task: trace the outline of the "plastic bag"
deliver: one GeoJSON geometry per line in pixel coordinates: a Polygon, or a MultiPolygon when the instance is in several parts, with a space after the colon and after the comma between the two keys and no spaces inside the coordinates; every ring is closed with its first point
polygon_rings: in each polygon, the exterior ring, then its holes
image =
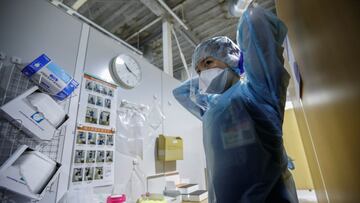
{"type": "Polygon", "coordinates": [[[165,118],[165,117],[162,112],[160,106],[159,102],[154,98],[153,105],[147,117],[147,122],[150,127],[155,131],[160,127],[162,123],[165,118]]]}
{"type": "Polygon", "coordinates": [[[139,167],[138,165],[138,161],[139,160],[135,159],[133,161],[133,170],[132,170],[130,178],[126,185],[126,194],[128,198],[127,197],[127,202],[131,203],[135,203],[137,200],[139,198],[144,194],[146,193],[146,179],[145,175],[139,167]]]}
{"type": "Polygon", "coordinates": [[[120,122],[125,128],[137,127],[141,127],[145,126],[146,118],[147,115],[149,110],[149,106],[141,104],[137,104],[131,103],[125,100],[122,100],[119,108],[118,111],[120,122]]]}
{"type": "Polygon", "coordinates": [[[118,114],[117,131],[118,140],[116,143],[116,149],[121,153],[130,156],[130,157],[142,159],[143,155],[143,140],[148,134],[146,122],[146,118],[149,110],[149,107],[145,105],[136,104],[129,102],[125,100],[122,100],[120,106],[118,110],[118,114]]]}
{"type": "Polygon", "coordinates": [[[118,110],[118,114],[117,131],[118,140],[116,145],[116,149],[121,153],[132,157],[142,159],[143,157],[143,152],[148,150],[152,147],[157,135],[157,131],[162,124],[165,117],[162,112],[159,102],[154,98],[153,104],[150,110],[149,106],[142,104],[137,104],[124,100],[122,100],[118,110]],[[150,143],[145,146],[145,150],[144,149],[144,143],[150,143]]]}

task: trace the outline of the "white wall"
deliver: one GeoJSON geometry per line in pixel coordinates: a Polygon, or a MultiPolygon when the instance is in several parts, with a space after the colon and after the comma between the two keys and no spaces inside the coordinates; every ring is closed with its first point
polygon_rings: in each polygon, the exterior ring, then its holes
{"type": "MultiPolygon", "coordinates": [[[[120,100],[125,99],[131,102],[140,104],[151,105],[154,94],[155,95],[160,98],[161,94],[161,72],[162,71],[152,66],[145,60],[138,55],[130,52],[127,48],[123,46],[113,39],[106,36],[95,29],[91,29],[90,33],[85,66],[85,72],[91,74],[109,82],[113,82],[108,71],[109,64],[112,59],[118,55],[124,53],[128,54],[136,59],[141,67],[143,72],[142,82],[139,86],[132,90],[126,90],[118,87],[118,99],[120,100]]],[[[125,184],[129,177],[132,167],[132,158],[116,153],[115,164],[116,173],[115,176],[115,184],[125,184]]],[[[155,170],[155,163],[151,151],[144,154],[144,160],[142,164],[143,171],[150,174],[154,174],[155,170]]],[[[162,127],[159,128],[159,134],[161,131],[162,127]]]]}
{"type": "Polygon", "coordinates": [[[164,129],[163,133],[166,135],[177,136],[182,136],[184,143],[184,161],[177,161],[177,168],[182,178],[190,178],[190,181],[197,183],[199,183],[201,188],[205,189],[205,174],[204,172],[206,163],[205,162],[205,158],[202,139],[202,127],[201,122],[190,113],[183,108],[175,99],[172,94],[172,90],[179,85],[179,81],[175,80],[168,75],[163,73],[162,75],[163,79],[163,109],[166,119],[164,122],[164,129]]]}
{"type": "Polygon", "coordinates": [[[74,74],[81,29],[81,23],[43,0],[34,0],[30,1],[22,0],[0,0],[0,51],[4,52],[9,56],[17,56],[23,59],[24,62],[30,62],[36,57],[44,53],[48,55],[69,73],[74,74]]]}
{"type": "MultiPolygon", "coordinates": [[[[144,59],[113,39],[95,29],[90,28],[89,36],[82,40],[88,45],[83,49],[79,47],[83,23],[74,17],[70,16],[60,9],[55,7],[45,0],[0,0],[0,50],[11,56],[17,56],[28,62],[43,53],[47,54],[70,74],[74,76],[84,70],[88,73],[113,83],[108,71],[108,66],[112,58],[121,53],[126,53],[136,58],[143,70],[143,80],[140,86],[132,90],[118,89],[119,100],[124,99],[137,103],[152,105],[154,95],[161,102],[161,106],[166,118],[157,133],[184,137],[184,161],[177,161],[177,169],[183,178],[189,178],[194,182],[198,182],[203,189],[205,185],[204,172],[205,165],[202,142],[202,131],[200,122],[177,103],[172,95],[172,89],[179,85],[178,81],[170,77],[144,59]],[[85,54],[85,59],[80,58],[81,54],[85,54]]],[[[115,184],[125,183],[128,179],[131,168],[131,159],[125,156],[117,155],[115,162],[116,173],[115,178],[115,184]]],[[[156,165],[161,164],[155,160],[155,142],[152,140],[144,145],[150,145],[144,153],[144,158],[141,164],[142,170],[148,175],[154,175],[156,171],[156,165]]],[[[70,140],[61,147],[71,148],[61,156],[61,160],[71,161],[71,154],[75,117],[77,110],[76,96],[73,103],[74,109],[69,105],[65,108],[70,109],[69,114],[73,119],[69,125],[66,136],[70,140]]],[[[61,186],[67,188],[68,165],[63,172],[61,186]]],[[[54,202],[57,194],[53,192],[46,196],[43,202],[54,202]]]]}
{"type": "MultiPolygon", "coordinates": [[[[180,173],[181,177],[188,178],[193,181],[198,183],[205,188],[204,169],[205,162],[203,160],[202,130],[200,121],[194,117],[178,104],[172,94],[172,90],[181,83],[180,82],[164,73],[141,56],[128,50],[128,49],[116,41],[108,37],[95,29],[91,29],[89,39],[86,58],[85,68],[85,72],[96,76],[109,82],[113,82],[108,71],[108,67],[111,60],[116,56],[123,53],[129,54],[137,60],[143,71],[142,83],[137,87],[131,90],[118,88],[118,100],[124,99],[136,103],[152,106],[154,95],[161,104],[163,112],[166,118],[163,124],[158,130],[157,134],[161,134],[184,137],[184,161],[177,161],[177,169],[180,173]]],[[[147,139],[145,143],[144,160],[140,163],[141,168],[148,176],[156,174],[156,165],[164,164],[156,161],[155,154],[155,140],[147,139]]],[[[115,162],[115,168],[117,170],[115,184],[124,184],[128,180],[132,167],[132,159],[128,157],[117,154],[118,155],[115,162]]]]}

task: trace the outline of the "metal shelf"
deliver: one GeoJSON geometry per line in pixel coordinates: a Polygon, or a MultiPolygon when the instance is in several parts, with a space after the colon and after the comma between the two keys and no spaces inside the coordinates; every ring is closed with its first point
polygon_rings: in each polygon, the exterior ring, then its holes
{"type": "MultiPolygon", "coordinates": [[[[16,150],[20,145],[26,145],[33,149],[36,149],[55,161],[57,161],[61,155],[61,147],[62,141],[61,137],[65,135],[65,129],[66,125],[57,131],[53,139],[50,141],[41,142],[37,141],[21,131],[21,125],[20,128],[15,126],[8,120],[1,115],[0,118],[0,165],[2,165],[16,150]]],[[[23,65],[14,64],[9,62],[7,63],[0,61],[0,106],[5,104],[14,98],[36,85],[21,73],[19,66],[23,65]]],[[[0,188],[0,202],[10,200],[14,197],[13,193],[8,195],[9,192],[4,190],[5,189],[0,188]]]]}

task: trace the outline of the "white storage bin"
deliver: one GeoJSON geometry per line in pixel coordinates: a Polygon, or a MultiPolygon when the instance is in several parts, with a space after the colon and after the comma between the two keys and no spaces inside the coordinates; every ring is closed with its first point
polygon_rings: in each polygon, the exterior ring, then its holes
{"type": "Polygon", "coordinates": [[[23,131],[27,134],[41,141],[46,140],[51,140],[53,137],[57,129],[61,128],[68,119],[68,115],[62,110],[61,106],[54,101],[51,97],[46,97],[49,95],[45,95],[38,90],[38,87],[34,86],[22,94],[7,103],[1,107],[1,111],[4,112],[4,116],[10,121],[17,126],[23,131]],[[39,100],[39,96],[41,96],[39,100]]]}
{"type": "Polygon", "coordinates": [[[34,193],[40,193],[43,188],[49,180],[56,169],[56,162],[47,157],[39,152],[35,151],[25,151],[17,160],[14,164],[14,166],[19,168],[21,176],[23,177],[26,183],[30,190],[34,193]]]}
{"type": "Polygon", "coordinates": [[[45,195],[45,191],[48,189],[58,176],[61,170],[61,164],[54,161],[49,158],[43,154],[37,151],[32,150],[27,145],[23,145],[17,149],[0,168],[0,186],[14,192],[32,199],[39,200],[45,195]]]}

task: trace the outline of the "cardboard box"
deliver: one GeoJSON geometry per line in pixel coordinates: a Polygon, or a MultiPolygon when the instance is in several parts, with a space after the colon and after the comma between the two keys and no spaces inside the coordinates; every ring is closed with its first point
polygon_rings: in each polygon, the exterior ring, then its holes
{"type": "Polygon", "coordinates": [[[27,134],[33,137],[39,141],[46,140],[51,140],[55,134],[56,130],[60,129],[68,119],[68,115],[66,115],[64,119],[58,126],[54,126],[28,101],[27,97],[32,94],[39,91],[38,87],[34,86],[22,94],[12,100],[1,107],[1,111],[5,113],[4,114],[7,119],[18,127],[27,134]]]}
{"type": "Polygon", "coordinates": [[[56,162],[55,162],[43,154],[31,149],[27,145],[22,145],[7,160],[0,168],[0,186],[16,193],[32,199],[38,200],[42,199],[46,192],[51,186],[58,176],[61,170],[61,164],[56,162]],[[31,158],[27,161],[35,164],[31,167],[31,163],[27,163],[22,159],[30,154],[35,154],[35,158],[31,158]],[[19,166],[20,162],[27,166],[21,173],[19,166]],[[28,184],[25,179],[26,179],[24,174],[27,174],[28,182],[35,183],[32,185],[28,184]],[[39,192],[35,193],[29,188],[35,189],[39,192]],[[52,163],[56,166],[51,168],[46,166],[50,166],[52,163]],[[39,179],[42,180],[42,184],[39,185],[39,179]],[[43,174],[48,174],[46,176],[43,174]]]}
{"type": "Polygon", "coordinates": [[[159,135],[158,142],[158,159],[164,161],[168,161],[183,160],[183,142],[182,138],[178,137],[173,137],[169,136],[159,135]]]}
{"type": "Polygon", "coordinates": [[[43,54],[37,58],[29,64],[22,69],[22,73],[30,78],[34,82],[38,85],[51,96],[56,99],[61,101],[65,99],[72,94],[72,93],[79,85],[77,81],[76,81],[59,66],[54,63],[49,57],[43,54]]]}

